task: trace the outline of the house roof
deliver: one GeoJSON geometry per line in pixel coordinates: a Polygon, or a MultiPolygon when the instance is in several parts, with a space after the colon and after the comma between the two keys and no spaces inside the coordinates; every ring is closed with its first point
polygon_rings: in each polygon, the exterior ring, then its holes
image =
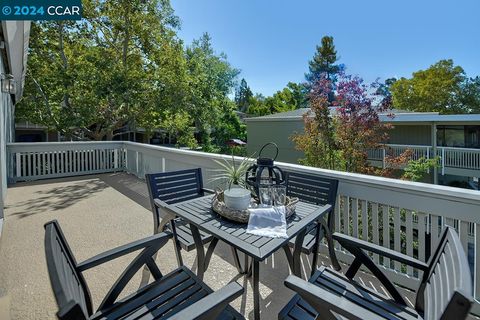
{"type": "Polygon", "coordinates": [[[264,119],[266,120],[273,119],[284,119],[291,118],[293,119],[298,118],[302,118],[304,114],[306,114],[309,110],[310,112],[310,108],[301,108],[295,110],[284,112],[272,114],[256,117],[245,119],[247,121],[252,121],[252,120],[256,121],[260,121],[264,119]]]}
{"type": "MultiPolygon", "coordinates": [[[[440,123],[476,123],[480,124],[480,114],[465,114],[445,115],[441,115],[437,112],[417,112],[393,109],[387,112],[379,114],[380,121],[400,124],[401,123],[429,123],[433,122],[440,123]]],[[[277,121],[300,120],[311,108],[301,108],[295,110],[252,118],[244,119],[248,122],[277,121]]],[[[330,114],[333,116],[336,112],[336,107],[330,107],[330,114]]]]}

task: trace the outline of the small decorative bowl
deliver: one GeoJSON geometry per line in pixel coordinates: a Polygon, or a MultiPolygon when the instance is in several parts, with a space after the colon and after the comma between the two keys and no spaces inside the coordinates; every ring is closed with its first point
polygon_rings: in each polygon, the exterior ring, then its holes
{"type": "MultiPolygon", "coordinates": [[[[214,196],[212,200],[212,208],[214,212],[227,219],[235,222],[244,223],[248,223],[249,219],[249,213],[248,208],[256,208],[258,204],[257,200],[251,197],[249,205],[247,209],[243,210],[237,210],[229,208],[226,204],[224,200],[224,191],[216,191],[214,196]]],[[[295,213],[295,208],[297,203],[299,199],[295,197],[289,197],[287,196],[285,208],[286,214],[287,219],[295,213]]]]}
{"type": "Polygon", "coordinates": [[[251,198],[251,193],[249,190],[242,188],[231,188],[224,191],[224,201],[227,207],[234,210],[245,210],[249,207],[251,198]]]}

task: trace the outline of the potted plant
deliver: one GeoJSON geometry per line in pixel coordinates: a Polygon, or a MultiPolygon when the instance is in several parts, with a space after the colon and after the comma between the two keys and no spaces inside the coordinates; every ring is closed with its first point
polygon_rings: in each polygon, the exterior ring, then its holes
{"type": "Polygon", "coordinates": [[[226,182],[227,188],[224,192],[224,201],[227,207],[236,210],[243,210],[247,209],[249,204],[250,204],[251,194],[249,190],[245,189],[245,173],[251,163],[251,158],[245,158],[237,165],[234,157],[232,154],[232,161],[222,160],[224,161],[213,160],[222,168],[213,170],[217,172],[209,181],[215,181],[222,180],[226,182]]]}

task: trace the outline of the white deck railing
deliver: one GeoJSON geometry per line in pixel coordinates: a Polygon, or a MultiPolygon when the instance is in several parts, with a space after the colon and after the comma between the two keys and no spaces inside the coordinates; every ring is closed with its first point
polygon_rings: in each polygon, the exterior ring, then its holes
{"type": "MultiPolygon", "coordinates": [[[[440,160],[440,167],[439,169],[443,175],[446,168],[452,168],[474,170],[480,170],[480,149],[448,147],[437,147],[437,155],[440,160]]],[[[433,158],[433,149],[431,146],[417,145],[404,145],[388,144],[385,148],[381,148],[368,151],[368,159],[374,161],[381,162],[384,167],[386,164],[386,156],[398,156],[407,150],[411,150],[413,152],[412,159],[417,160],[422,157],[427,158],[433,158]]]]}
{"type": "MultiPolygon", "coordinates": [[[[470,190],[342,172],[284,163],[277,163],[282,169],[302,172],[313,175],[320,175],[338,179],[339,183],[335,225],[337,231],[357,237],[426,261],[430,248],[435,246],[442,228],[446,225],[454,226],[459,234],[464,248],[468,254],[474,282],[475,296],[480,298],[480,192],[470,190]]],[[[212,160],[230,160],[232,156],[176,149],[129,142],[94,142],[90,143],[44,143],[26,144],[16,143],[8,145],[10,164],[10,180],[15,181],[123,170],[144,179],[145,173],[168,171],[199,167],[203,169],[204,180],[208,187],[212,187],[209,179],[218,165],[212,160]],[[69,163],[67,153],[74,159],[76,164],[69,163]],[[36,158],[36,170],[32,158],[36,158]],[[75,169],[72,171],[65,170],[66,167],[75,169]],[[43,160],[44,155],[49,155],[47,160],[43,160]],[[63,170],[59,161],[63,161],[63,170]]],[[[374,256],[375,261],[382,266],[389,276],[399,284],[415,290],[419,282],[419,272],[404,265],[374,256]]],[[[338,256],[346,262],[351,262],[351,256],[337,248],[338,256]]],[[[479,315],[478,309],[477,303],[473,311],[479,315]]]]}
{"type": "Polygon", "coordinates": [[[69,143],[61,142],[45,143],[14,143],[8,144],[7,149],[8,156],[10,161],[9,166],[9,173],[8,177],[10,182],[35,180],[49,178],[61,177],[117,171],[122,171],[125,166],[124,148],[122,142],[73,142],[69,143]]]}

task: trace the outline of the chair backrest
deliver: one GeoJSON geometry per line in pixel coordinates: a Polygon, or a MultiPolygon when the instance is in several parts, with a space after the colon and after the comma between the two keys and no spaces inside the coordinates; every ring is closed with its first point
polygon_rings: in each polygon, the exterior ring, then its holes
{"type": "Polygon", "coordinates": [[[83,276],[77,269],[77,264],[75,259],[57,221],[53,220],[45,224],[45,248],[47,264],[51,284],[59,309],[57,315],[59,319],[87,319],[93,313],[90,293],[83,276]]]}
{"type": "Polygon", "coordinates": [[[196,198],[204,195],[202,175],[200,168],[184,170],[160,173],[148,174],[145,175],[149,192],[151,205],[154,216],[155,227],[158,227],[160,220],[163,216],[159,211],[154,204],[154,199],[158,198],[168,204],[172,204],[183,201],[196,198]]]}
{"type": "Polygon", "coordinates": [[[335,204],[338,186],[338,180],[315,175],[311,175],[303,173],[291,172],[286,172],[286,177],[287,195],[290,196],[297,197],[303,201],[320,205],[330,204],[333,208],[335,204]]]}
{"type": "Polygon", "coordinates": [[[303,201],[320,205],[330,204],[333,207],[328,216],[327,221],[329,227],[333,233],[334,227],[334,209],[337,195],[338,185],[338,180],[329,178],[323,176],[311,175],[297,172],[287,171],[286,174],[286,179],[287,195],[290,196],[297,197],[303,201]]]}
{"type": "Polygon", "coordinates": [[[428,263],[428,270],[424,272],[422,282],[417,293],[416,309],[424,313],[424,319],[463,319],[467,318],[473,300],[472,293],[472,280],[468,260],[455,229],[447,226],[439,239],[439,243],[428,263]]]}

